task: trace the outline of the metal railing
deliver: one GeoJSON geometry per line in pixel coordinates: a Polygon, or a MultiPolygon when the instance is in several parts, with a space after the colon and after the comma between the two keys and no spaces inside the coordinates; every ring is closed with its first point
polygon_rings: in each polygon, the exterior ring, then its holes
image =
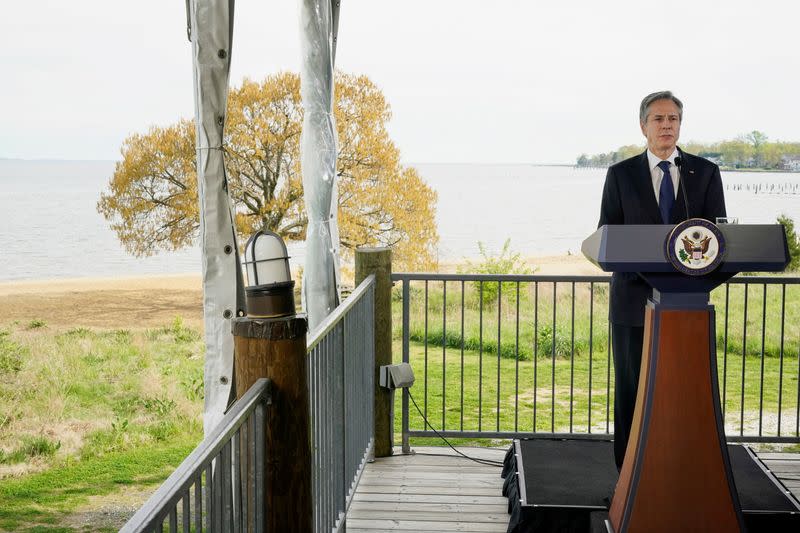
{"type": "MultiPolygon", "coordinates": [[[[613,363],[608,308],[609,276],[568,276],[394,273],[391,280],[402,283],[396,290],[393,320],[401,323],[402,360],[413,365],[418,380],[411,391],[423,416],[409,410],[409,394],[404,390],[401,410],[403,448],[408,450],[410,437],[431,437],[438,433],[447,437],[480,438],[512,438],[536,435],[608,440],[613,429],[613,363]],[[423,415],[436,431],[425,426],[423,415]]],[[[720,392],[728,441],[800,442],[800,277],[736,277],[711,293],[716,309],[716,331],[720,392]]]]}
{"type": "Polygon", "coordinates": [[[374,321],[375,277],[371,274],[349,296],[314,332],[308,342],[313,474],[312,481],[315,532],[343,531],[345,527],[345,516],[366,463],[372,456],[374,445],[373,397],[374,393],[374,321]]]}
{"type": "Polygon", "coordinates": [[[733,416],[733,424],[728,416],[728,441],[800,442],[800,315],[800,277],[738,277],[730,280],[724,287],[723,321],[717,320],[718,340],[723,346],[722,369],[720,378],[721,398],[724,418],[728,406],[729,384],[736,375],[728,371],[732,364],[741,363],[739,410],[726,413],[733,416]],[[741,353],[754,356],[758,365],[758,408],[757,431],[752,415],[748,427],[745,408],[747,357],[742,356],[738,358],[729,356],[730,342],[736,326],[741,328],[741,353]],[[741,291],[744,304],[742,323],[732,323],[729,310],[732,290],[741,291]],[[760,302],[756,301],[755,307],[761,309],[760,315],[754,321],[748,320],[750,287],[762,289],[754,291],[756,297],[760,291],[760,302]],[[765,409],[765,400],[768,393],[777,394],[777,405],[775,409],[765,409]],[[772,350],[767,350],[767,337],[771,327],[773,335],[772,350]],[[777,388],[765,387],[766,380],[775,385],[774,370],[777,370],[777,388]],[[780,312],[767,313],[770,302],[775,310],[778,301],[780,312]],[[793,289],[790,293],[787,313],[787,288],[793,289]],[[768,376],[767,361],[770,365],[773,376],[768,376]],[[755,336],[755,343],[748,343],[748,333],[751,341],[755,336]],[[738,418],[738,437],[736,433],[736,418],[738,418]],[[768,299],[768,286],[772,289],[768,299]],[[790,431],[785,431],[787,424],[790,431]]]}
{"type": "Polygon", "coordinates": [[[265,506],[253,504],[264,501],[264,467],[266,455],[265,428],[268,422],[266,405],[270,402],[270,381],[260,378],[223,418],[218,425],[179,466],[125,525],[121,532],[163,532],[166,521],[170,533],[178,531],[179,523],[182,531],[264,531],[265,506]]]}
{"type": "MultiPolygon", "coordinates": [[[[374,313],[375,277],[369,275],[317,329],[307,343],[312,451],[312,497],[314,508],[314,530],[318,532],[344,531],[345,517],[362,472],[373,451],[374,313]]],[[[241,399],[235,403],[216,428],[184,461],[123,528],[124,533],[159,531],[169,528],[170,533],[181,531],[264,531],[266,510],[263,504],[265,497],[266,426],[269,422],[266,404],[270,403],[270,381],[260,378],[241,399]]]]}

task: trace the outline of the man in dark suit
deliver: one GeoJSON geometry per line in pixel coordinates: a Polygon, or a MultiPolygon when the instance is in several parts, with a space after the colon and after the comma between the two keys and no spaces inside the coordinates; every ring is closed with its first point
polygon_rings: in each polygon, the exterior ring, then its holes
{"type": "MultiPolygon", "coordinates": [[[[726,217],[726,211],[719,167],[706,159],[682,152],[677,146],[682,120],[683,104],[669,90],[647,95],[640,104],[640,128],[647,141],[647,150],[639,155],[615,164],[608,169],[603,192],[599,226],[613,224],[676,224],[688,218],[702,218],[715,222],[716,217],[726,217]]],[[[611,281],[610,302],[610,315],[615,371],[614,433],[615,459],[618,469],[621,468],[630,432],[638,385],[643,341],[645,304],[652,290],[637,274],[614,273],[611,281]]]]}

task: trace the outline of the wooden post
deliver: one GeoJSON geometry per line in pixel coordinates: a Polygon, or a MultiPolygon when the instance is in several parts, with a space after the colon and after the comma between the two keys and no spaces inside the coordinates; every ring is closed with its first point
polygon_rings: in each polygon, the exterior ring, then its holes
{"type": "Polygon", "coordinates": [[[235,380],[237,400],[260,378],[265,377],[272,381],[272,400],[267,409],[265,479],[266,526],[268,531],[311,533],[313,526],[313,514],[311,484],[311,462],[306,340],[307,322],[305,317],[291,316],[282,318],[262,319],[245,317],[233,319],[235,355],[235,380]]]}
{"type": "Polygon", "coordinates": [[[376,276],[375,299],[375,336],[374,403],[374,415],[375,457],[385,457],[393,454],[392,429],[392,391],[379,387],[379,366],[392,364],[391,265],[391,248],[358,248],[355,254],[355,280],[356,286],[372,273],[376,276]]]}

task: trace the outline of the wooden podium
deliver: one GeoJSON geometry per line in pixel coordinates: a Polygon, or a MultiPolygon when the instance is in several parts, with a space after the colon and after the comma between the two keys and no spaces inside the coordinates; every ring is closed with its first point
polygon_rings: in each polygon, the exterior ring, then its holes
{"type": "Polygon", "coordinates": [[[722,263],[706,275],[688,275],[677,271],[665,254],[665,244],[675,226],[669,225],[619,225],[602,227],[584,241],[582,251],[587,258],[606,272],[637,272],[653,289],[653,295],[647,303],[641,369],[631,433],[606,524],[609,532],[725,532],[744,531],[741,509],[731,472],[721,412],[717,377],[714,308],[709,302],[709,291],[741,271],[782,271],[789,261],[784,229],[779,225],[719,225],[725,245],[721,250],[722,263]]]}

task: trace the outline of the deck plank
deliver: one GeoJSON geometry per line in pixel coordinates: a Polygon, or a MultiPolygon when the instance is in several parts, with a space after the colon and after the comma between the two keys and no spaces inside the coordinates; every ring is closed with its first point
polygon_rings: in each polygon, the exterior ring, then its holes
{"type": "MultiPolygon", "coordinates": [[[[508,526],[507,501],[501,494],[503,481],[500,477],[500,467],[477,463],[459,456],[452,450],[441,448],[418,447],[415,454],[377,459],[366,467],[348,513],[347,528],[349,532],[374,533],[381,531],[404,531],[441,533],[452,531],[477,532],[505,532],[508,526]]],[[[465,454],[485,460],[502,461],[506,449],[461,448],[465,454]]]]}
{"type": "Polygon", "coordinates": [[[792,494],[796,499],[800,500],[800,453],[786,452],[765,452],[756,454],[762,460],[767,469],[771,471],[792,494]]]}
{"type": "MultiPolygon", "coordinates": [[[[399,455],[378,459],[367,465],[348,513],[347,530],[354,533],[376,533],[382,531],[402,531],[420,533],[443,533],[452,531],[475,532],[505,532],[508,524],[507,501],[501,494],[503,481],[500,477],[500,468],[474,462],[459,456],[449,448],[419,447],[413,455],[399,455]]],[[[770,452],[758,454],[766,466],[796,497],[800,496],[800,453],[770,452]]],[[[489,448],[459,448],[468,455],[488,461],[502,461],[506,450],[489,448]]]]}
{"type": "Polygon", "coordinates": [[[451,504],[455,503],[470,504],[507,504],[507,498],[501,495],[481,496],[467,495],[459,494],[455,495],[433,494],[401,494],[393,493],[389,494],[381,493],[365,493],[359,492],[354,497],[353,502],[369,501],[374,502],[415,503],[434,503],[451,504]]]}
{"type": "Polygon", "coordinates": [[[495,496],[502,493],[495,487],[465,487],[461,486],[423,487],[413,485],[407,486],[385,485],[375,485],[375,486],[359,484],[358,490],[357,494],[368,493],[391,494],[416,495],[436,495],[477,496],[495,496]]]}
{"type": "Polygon", "coordinates": [[[777,460],[783,460],[794,461],[800,463],[800,453],[774,452],[765,452],[756,454],[764,461],[777,460]]]}
{"type": "Polygon", "coordinates": [[[463,521],[442,522],[436,521],[423,521],[403,519],[388,519],[370,520],[348,519],[348,531],[412,531],[416,533],[423,531],[432,531],[439,532],[446,531],[503,533],[507,531],[508,518],[504,523],[474,523],[463,521]]]}
{"type": "MultiPolygon", "coordinates": [[[[503,523],[507,524],[509,519],[504,510],[502,513],[494,513],[474,512],[476,513],[443,511],[441,509],[429,511],[399,510],[405,520],[429,522],[444,522],[448,523],[457,522],[467,522],[472,524],[491,523],[503,523]]],[[[358,519],[363,520],[385,520],[388,510],[351,510],[348,520],[358,519]]]]}
{"type": "Polygon", "coordinates": [[[427,512],[464,513],[486,513],[490,514],[503,513],[507,513],[507,503],[483,504],[463,503],[459,502],[455,503],[433,502],[390,502],[354,501],[350,508],[351,514],[358,512],[387,511],[412,512],[422,511],[427,512]]]}

